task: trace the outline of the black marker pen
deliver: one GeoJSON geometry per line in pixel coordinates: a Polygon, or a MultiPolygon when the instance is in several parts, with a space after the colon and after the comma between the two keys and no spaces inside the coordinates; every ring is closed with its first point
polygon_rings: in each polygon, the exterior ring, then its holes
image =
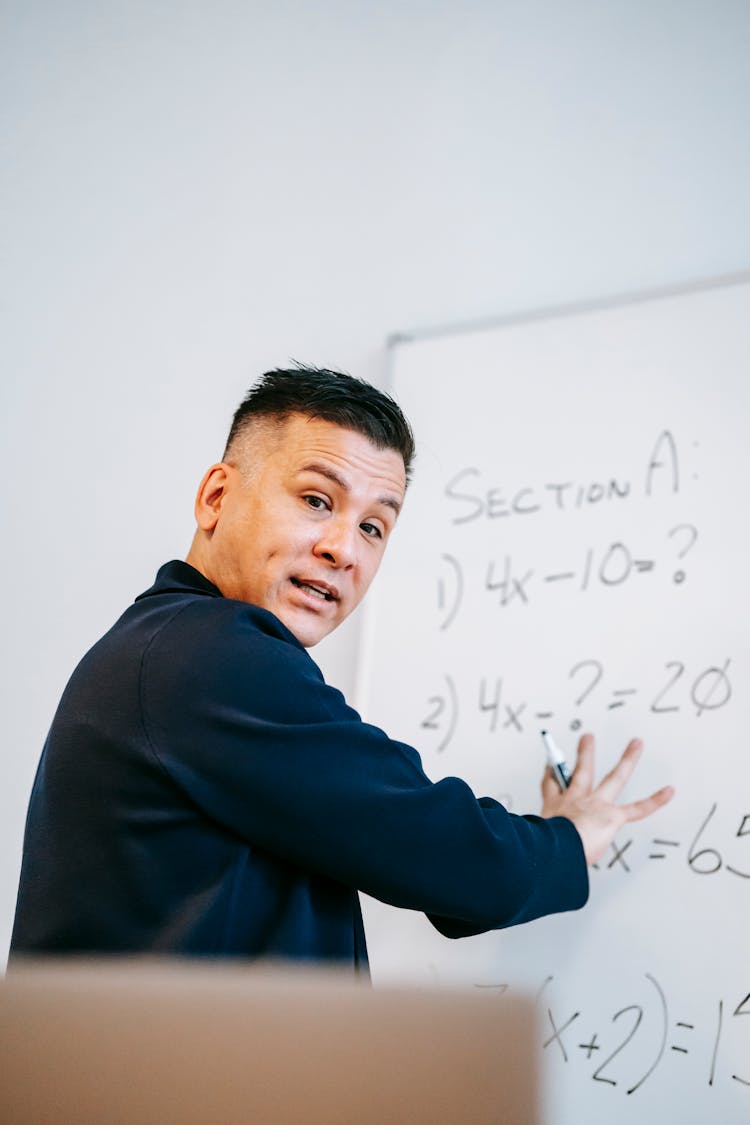
{"type": "Polygon", "coordinates": [[[553,772],[561,790],[565,790],[569,787],[571,779],[571,772],[567,762],[563,754],[557,746],[549,733],[543,729],[541,736],[546,750],[548,763],[553,772]]]}

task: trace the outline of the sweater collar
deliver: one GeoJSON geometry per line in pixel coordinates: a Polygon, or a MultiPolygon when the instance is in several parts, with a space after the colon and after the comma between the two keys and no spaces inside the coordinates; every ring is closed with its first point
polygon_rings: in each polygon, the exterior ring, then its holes
{"type": "Polygon", "coordinates": [[[222,597],[221,591],[199,571],[191,565],[181,560],[172,560],[159,568],[153,586],[134,599],[138,601],[147,597],[166,593],[187,592],[202,594],[215,597],[222,597]]]}

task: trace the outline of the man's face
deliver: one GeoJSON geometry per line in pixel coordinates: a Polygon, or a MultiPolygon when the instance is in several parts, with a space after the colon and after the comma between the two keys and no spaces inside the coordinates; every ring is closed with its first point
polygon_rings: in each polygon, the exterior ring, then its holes
{"type": "Polygon", "coordinates": [[[259,605],[276,615],[306,648],[317,643],[345,619],[360,602],[378,568],[405,494],[406,481],[402,456],[394,450],[379,450],[363,435],[328,422],[296,414],[277,426],[261,426],[249,439],[251,470],[249,481],[237,468],[228,467],[214,510],[217,517],[210,534],[210,578],[225,596],[259,605]]]}

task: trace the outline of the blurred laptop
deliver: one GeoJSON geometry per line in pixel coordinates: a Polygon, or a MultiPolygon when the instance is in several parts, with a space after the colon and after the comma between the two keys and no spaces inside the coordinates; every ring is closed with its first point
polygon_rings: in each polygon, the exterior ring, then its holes
{"type": "Polygon", "coordinates": [[[186,963],[51,961],[14,965],[0,987],[0,1121],[6,1125],[266,1125],[383,1125],[390,1122],[534,1125],[539,1115],[532,1004],[527,998],[465,991],[374,988],[333,972],[186,963]]]}

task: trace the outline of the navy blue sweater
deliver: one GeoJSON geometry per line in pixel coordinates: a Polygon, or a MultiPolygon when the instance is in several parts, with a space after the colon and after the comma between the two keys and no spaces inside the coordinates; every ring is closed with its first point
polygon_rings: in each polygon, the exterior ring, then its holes
{"type": "Polygon", "coordinates": [[[162,953],[208,956],[271,956],[339,960],[364,967],[367,956],[357,889],[393,905],[424,911],[439,930],[451,938],[498,928],[584,905],[589,889],[580,837],[569,820],[514,816],[491,798],[478,799],[459,778],[429,782],[416,751],[363,721],[328,684],[307,652],[279,620],[263,609],[223,597],[215,586],[185,562],[170,562],[161,568],[154,583],[84,657],[64,692],[44,749],[31,796],[11,954],[162,953]]]}

